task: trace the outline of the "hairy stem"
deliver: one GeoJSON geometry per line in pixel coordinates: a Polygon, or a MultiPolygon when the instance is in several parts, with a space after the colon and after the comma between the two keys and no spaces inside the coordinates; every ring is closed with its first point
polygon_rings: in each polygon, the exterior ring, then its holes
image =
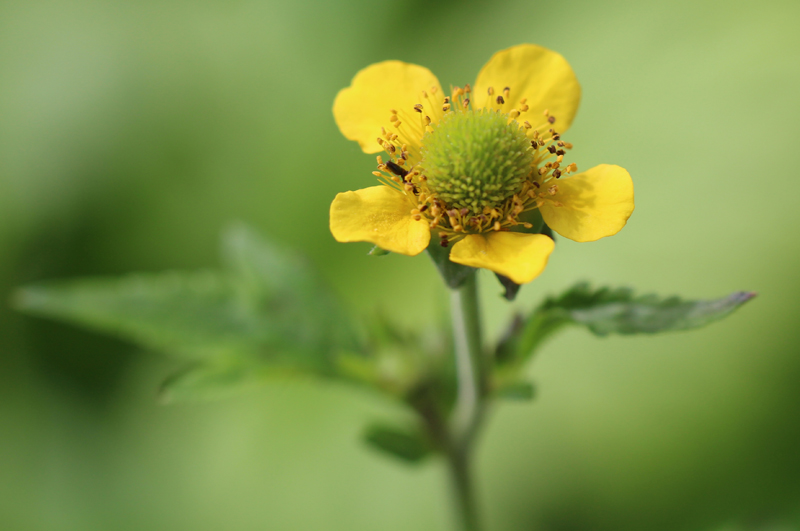
{"type": "Polygon", "coordinates": [[[458,385],[456,402],[452,418],[451,435],[447,449],[447,455],[461,528],[465,531],[479,531],[480,527],[471,479],[471,460],[473,444],[484,413],[488,371],[485,355],[483,350],[476,274],[473,272],[459,289],[453,292],[451,302],[457,378],[458,385]]]}

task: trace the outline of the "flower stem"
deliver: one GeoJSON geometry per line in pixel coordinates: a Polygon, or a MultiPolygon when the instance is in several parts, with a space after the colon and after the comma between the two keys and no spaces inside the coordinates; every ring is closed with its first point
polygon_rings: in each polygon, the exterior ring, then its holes
{"type": "Polygon", "coordinates": [[[476,273],[472,272],[458,290],[453,292],[451,301],[457,380],[458,384],[456,401],[452,419],[452,432],[447,451],[447,455],[461,527],[465,531],[479,531],[480,527],[471,480],[470,468],[473,443],[483,416],[485,392],[487,385],[487,373],[486,360],[483,350],[476,273]]]}

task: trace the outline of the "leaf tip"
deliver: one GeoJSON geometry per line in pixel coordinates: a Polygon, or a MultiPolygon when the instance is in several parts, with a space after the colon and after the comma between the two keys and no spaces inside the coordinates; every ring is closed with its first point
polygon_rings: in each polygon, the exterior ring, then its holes
{"type": "Polygon", "coordinates": [[[46,297],[42,291],[31,287],[25,287],[23,288],[19,288],[12,292],[9,298],[9,303],[12,308],[18,311],[26,311],[34,309],[41,306],[46,297]]]}

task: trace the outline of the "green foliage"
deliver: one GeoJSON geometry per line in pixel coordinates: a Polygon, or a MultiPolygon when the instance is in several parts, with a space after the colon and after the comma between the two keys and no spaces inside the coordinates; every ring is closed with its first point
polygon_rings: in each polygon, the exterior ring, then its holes
{"type": "Polygon", "coordinates": [[[655,295],[636,296],[631,288],[591,288],[587,283],[579,283],[557,297],[549,297],[525,319],[517,319],[497,346],[496,359],[498,364],[517,364],[529,358],[544,339],[567,324],[582,325],[598,336],[613,334],[651,334],[700,327],[727,316],[743,304],[754,297],[754,293],[738,292],[720,299],[705,301],[687,301],[677,297],[662,298],[655,295]]]}
{"type": "Polygon", "coordinates": [[[376,424],[369,427],[364,437],[366,442],[375,448],[408,463],[418,463],[431,454],[433,449],[423,433],[415,429],[403,428],[381,424],[376,424]]]}
{"type": "Polygon", "coordinates": [[[333,376],[337,366],[336,357],[342,352],[356,351],[358,347],[347,317],[313,270],[302,258],[263,240],[246,227],[238,226],[226,232],[223,238],[223,270],[215,271],[134,274],[112,279],[83,279],[48,283],[24,288],[16,294],[16,306],[29,313],[65,321],[115,335],[180,358],[198,360],[198,364],[184,373],[168,380],[164,386],[168,397],[215,395],[220,388],[263,379],[264,375],[279,372],[302,372],[333,376]]]}
{"type": "Polygon", "coordinates": [[[271,364],[251,357],[235,356],[221,356],[193,365],[166,379],[162,384],[159,394],[162,401],[166,403],[188,400],[211,400],[221,398],[244,389],[254,387],[276,377],[288,373],[286,368],[278,368],[271,364]]]}
{"type": "Polygon", "coordinates": [[[391,252],[391,251],[386,250],[379,247],[380,246],[374,245],[367,254],[371,256],[378,256],[376,257],[385,256],[392,253],[391,252]]]}
{"type": "Polygon", "coordinates": [[[535,395],[535,388],[532,383],[524,381],[513,381],[508,383],[496,390],[495,395],[498,398],[515,401],[528,401],[533,399],[535,395]]]}
{"type": "Polygon", "coordinates": [[[442,247],[438,237],[432,237],[429,245],[427,249],[428,254],[431,258],[448,287],[452,289],[458,289],[464,282],[470,273],[474,271],[473,268],[452,262],[449,258],[451,247],[442,247]]]}

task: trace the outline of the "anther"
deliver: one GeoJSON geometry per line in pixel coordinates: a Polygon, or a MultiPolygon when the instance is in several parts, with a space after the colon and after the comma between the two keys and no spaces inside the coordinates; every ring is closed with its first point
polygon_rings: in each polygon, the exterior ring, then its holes
{"type": "Polygon", "coordinates": [[[426,204],[418,208],[419,212],[424,212],[428,209],[428,205],[426,204]]]}
{"type": "Polygon", "coordinates": [[[525,121],[524,120],[523,125],[526,129],[531,129],[532,127],[529,121],[525,121]]]}
{"type": "Polygon", "coordinates": [[[489,96],[493,95],[494,94],[494,90],[493,87],[489,86],[487,90],[489,96]]]}
{"type": "Polygon", "coordinates": [[[424,118],[426,125],[430,125],[432,121],[430,117],[426,115],[424,118]]]}
{"type": "Polygon", "coordinates": [[[390,112],[395,115],[398,114],[398,111],[394,109],[391,109],[390,112]]]}
{"type": "Polygon", "coordinates": [[[554,116],[549,116],[547,120],[548,122],[552,124],[555,123],[556,119],[554,116]]]}
{"type": "Polygon", "coordinates": [[[394,126],[397,128],[399,128],[402,123],[403,122],[397,121],[394,124],[394,126]]]}
{"type": "Polygon", "coordinates": [[[552,154],[555,154],[556,152],[557,151],[555,146],[551,145],[546,149],[552,154]]]}
{"type": "Polygon", "coordinates": [[[471,93],[471,88],[470,84],[466,84],[464,88],[464,91],[467,93],[471,93]]]}
{"type": "Polygon", "coordinates": [[[396,114],[392,114],[389,119],[391,122],[395,122],[399,120],[398,116],[396,114]]]}
{"type": "Polygon", "coordinates": [[[376,158],[377,164],[382,166],[383,162],[382,158],[379,154],[376,158]]]}
{"type": "Polygon", "coordinates": [[[512,109],[509,113],[509,117],[513,119],[516,119],[518,116],[519,118],[520,113],[517,109],[512,109]]]}
{"type": "Polygon", "coordinates": [[[377,177],[383,177],[383,175],[382,173],[377,171],[374,171],[371,173],[377,177]]]}
{"type": "Polygon", "coordinates": [[[448,104],[446,103],[450,103],[450,97],[445,97],[443,101],[443,103],[448,104]]]}
{"type": "Polygon", "coordinates": [[[414,108],[417,112],[422,113],[423,108],[422,104],[417,104],[413,106],[415,107],[414,108]]]}
{"type": "Polygon", "coordinates": [[[505,102],[502,96],[498,95],[496,99],[497,103],[501,105],[505,103],[505,102]]]}
{"type": "Polygon", "coordinates": [[[443,105],[442,110],[446,112],[446,111],[450,110],[451,106],[449,103],[447,103],[443,105]]]}
{"type": "Polygon", "coordinates": [[[503,91],[503,94],[507,99],[510,95],[510,87],[505,87],[503,91]]]}
{"type": "Polygon", "coordinates": [[[558,192],[558,188],[557,185],[553,185],[548,188],[548,192],[551,196],[556,194],[558,192]]]}
{"type": "Polygon", "coordinates": [[[464,99],[463,104],[462,103],[464,109],[466,109],[468,108],[470,103],[470,99],[469,98],[465,98],[467,99],[464,99]]]}
{"type": "Polygon", "coordinates": [[[562,174],[562,173],[559,169],[555,169],[553,173],[553,178],[554,176],[557,180],[562,174]]]}

